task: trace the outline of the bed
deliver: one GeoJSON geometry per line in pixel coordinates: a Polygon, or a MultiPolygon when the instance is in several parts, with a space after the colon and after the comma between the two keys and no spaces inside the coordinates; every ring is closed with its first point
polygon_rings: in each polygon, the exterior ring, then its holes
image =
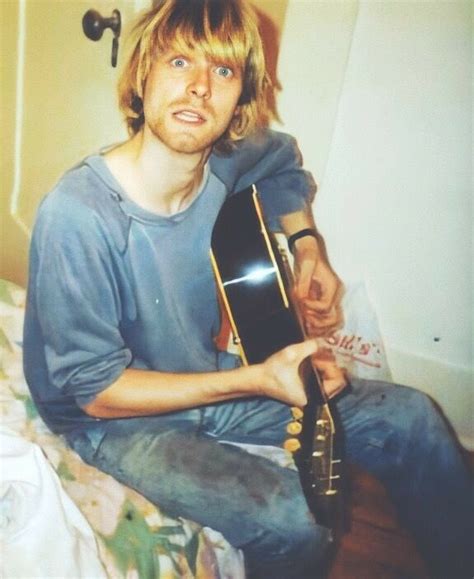
{"type": "Polygon", "coordinates": [[[59,577],[160,578],[167,579],[195,577],[206,578],[230,577],[237,579],[244,576],[241,554],[233,548],[217,533],[188,521],[171,519],[136,492],[116,482],[113,478],[86,464],[61,439],[50,432],[37,413],[23,376],[21,346],[25,291],[12,283],[0,279],[0,346],[1,358],[0,375],[2,480],[0,500],[0,528],[4,552],[1,575],[7,577],[59,577]],[[52,513],[57,513],[52,525],[48,525],[52,513]]]}
{"type": "MultiPolygon", "coordinates": [[[[86,464],[57,436],[51,433],[40,418],[31,399],[22,371],[22,331],[25,296],[25,290],[8,281],[0,280],[0,397],[2,417],[0,432],[2,468],[0,495],[0,534],[4,555],[0,564],[0,575],[8,578],[47,577],[61,577],[167,579],[187,578],[210,579],[215,578],[244,579],[243,555],[228,544],[220,534],[189,521],[171,519],[137,493],[117,482],[109,476],[86,464]]],[[[386,379],[388,371],[382,345],[375,322],[370,315],[354,316],[361,302],[366,299],[365,292],[358,285],[346,294],[346,329],[331,344],[344,364],[360,375],[374,375],[386,379]]]]}

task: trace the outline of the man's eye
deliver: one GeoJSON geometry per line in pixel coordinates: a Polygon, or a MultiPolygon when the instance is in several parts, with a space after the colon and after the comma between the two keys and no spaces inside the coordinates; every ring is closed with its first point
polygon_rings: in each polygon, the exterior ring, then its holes
{"type": "Polygon", "coordinates": [[[171,61],[171,65],[176,68],[182,68],[186,67],[188,63],[187,62],[184,58],[178,57],[179,58],[175,58],[171,61]]]}
{"type": "Polygon", "coordinates": [[[224,77],[224,78],[228,78],[232,77],[233,73],[232,69],[226,66],[218,66],[215,70],[218,75],[224,77]]]}

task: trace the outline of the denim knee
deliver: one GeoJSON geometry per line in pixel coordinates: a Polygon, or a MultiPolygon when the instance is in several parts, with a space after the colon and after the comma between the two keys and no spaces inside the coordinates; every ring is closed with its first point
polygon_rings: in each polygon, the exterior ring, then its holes
{"type": "Polygon", "coordinates": [[[432,400],[425,394],[413,388],[385,383],[360,380],[353,380],[353,387],[338,405],[343,424],[346,447],[349,452],[349,458],[371,470],[397,467],[405,460],[406,454],[419,451],[423,453],[444,441],[447,437],[447,425],[432,400]],[[390,457],[390,463],[385,462],[390,457]]]}
{"type": "Polygon", "coordinates": [[[429,396],[417,390],[410,388],[404,388],[400,390],[403,405],[401,411],[394,416],[397,422],[398,431],[412,452],[417,450],[424,453],[435,447],[436,448],[443,446],[446,441],[450,439],[448,432],[448,426],[434,402],[429,396]]]}
{"type": "Polygon", "coordinates": [[[329,530],[314,523],[299,524],[295,521],[287,521],[285,529],[278,530],[273,528],[261,528],[259,533],[251,543],[243,548],[248,578],[253,579],[266,579],[270,577],[274,579],[286,579],[290,577],[297,577],[301,579],[309,578],[314,579],[322,575],[324,557],[332,540],[329,530]]]}
{"type": "Polygon", "coordinates": [[[324,550],[330,540],[329,531],[325,528],[316,524],[312,519],[306,518],[297,520],[293,519],[289,520],[286,516],[280,522],[276,516],[266,524],[268,520],[265,516],[264,519],[257,522],[258,529],[255,536],[250,543],[243,548],[247,551],[259,551],[259,556],[275,558],[284,558],[307,550],[308,546],[311,545],[311,551],[324,550]]]}
{"type": "Polygon", "coordinates": [[[318,576],[317,572],[332,540],[330,531],[326,528],[316,524],[313,518],[306,508],[301,506],[301,495],[296,501],[289,500],[288,503],[294,502],[293,508],[290,504],[283,505],[281,509],[269,507],[264,513],[260,508],[254,513],[255,519],[255,534],[246,545],[242,545],[248,570],[248,576],[252,578],[259,577],[286,578],[291,576],[301,578],[318,576]]]}

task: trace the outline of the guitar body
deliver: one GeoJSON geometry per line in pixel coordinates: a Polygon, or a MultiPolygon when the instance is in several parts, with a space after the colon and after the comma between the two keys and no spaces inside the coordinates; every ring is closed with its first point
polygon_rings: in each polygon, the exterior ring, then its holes
{"type": "MultiPolygon", "coordinates": [[[[221,298],[224,304],[241,357],[245,364],[259,363],[286,346],[303,341],[305,336],[297,307],[292,303],[291,296],[293,281],[290,267],[286,255],[266,228],[256,188],[253,186],[228,198],[222,207],[213,230],[211,245],[211,257],[221,298]]],[[[295,421],[289,425],[290,444],[286,447],[294,451],[294,458],[309,507],[321,523],[332,526],[326,499],[336,494],[334,480],[338,478],[333,469],[334,461],[333,454],[334,422],[317,373],[307,364],[304,371],[308,402],[303,412],[294,409],[295,421]]]]}
{"type": "Polygon", "coordinates": [[[260,221],[254,202],[253,189],[248,189],[229,198],[223,206],[215,224],[212,237],[212,251],[214,260],[218,265],[220,280],[225,293],[224,300],[230,306],[234,333],[238,330],[245,363],[260,363],[273,353],[291,343],[301,342],[304,337],[294,309],[288,299],[289,281],[280,275],[279,270],[283,268],[282,257],[273,239],[262,232],[260,221]]]}

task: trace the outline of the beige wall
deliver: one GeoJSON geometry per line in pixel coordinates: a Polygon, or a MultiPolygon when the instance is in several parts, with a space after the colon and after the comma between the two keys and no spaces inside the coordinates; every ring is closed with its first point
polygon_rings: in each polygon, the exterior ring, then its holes
{"type": "Polygon", "coordinates": [[[2,274],[11,279],[22,282],[26,277],[21,270],[26,263],[27,255],[27,234],[16,226],[11,216],[10,207],[11,196],[15,180],[14,168],[15,148],[15,130],[16,116],[15,105],[16,73],[15,64],[17,60],[18,10],[15,2],[2,2],[0,6],[0,36],[1,40],[0,79],[0,145],[1,149],[0,160],[0,184],[1,188],[0,203],[0,258],[2,270],[2,274]],[[17,268],[18,262],[24,265],[17,268]]]}
{"type": "MultiPolygon", "coordinates": [[[[114,88],[117,71],[110,66],[111,42],[110,31],[106,31],[101,42],[94,43],[83,35],[81,23],[83,14],[90,8],[90,3],[82,1],[32,0],[3,0],[0,4],[2,15],[0,26],[2,34],[2,138],[1,205],[2,223],[1,276],[24,285],[26,281],[27,259],[29,236],[37,206],[44,193],[51,188],[61,173],[88,153],[107,143],[123,138],[124,132],[116,109],[114,88]]],[[[110,15],[113,7],[119,7],[126,23],[134,12],[134,2],[103,0],[95,0],[94,5],[103,15],[110,15]]]]}
{"type": "Polygon", "coordinates": [[[326,239],[333,264],[344,280],[365,281],[378,315],[394,379],[428,391],[441,405],[465,443],[474,449],[473,328],[472,183],[472,2],[465,0],[441,0],[379,1],[289,0],[282,38],[279,71],[284,86],[279,105],[285,130],[298,137],[307,165],[321,185],[315,206],[316,219],[326,239]]]}

